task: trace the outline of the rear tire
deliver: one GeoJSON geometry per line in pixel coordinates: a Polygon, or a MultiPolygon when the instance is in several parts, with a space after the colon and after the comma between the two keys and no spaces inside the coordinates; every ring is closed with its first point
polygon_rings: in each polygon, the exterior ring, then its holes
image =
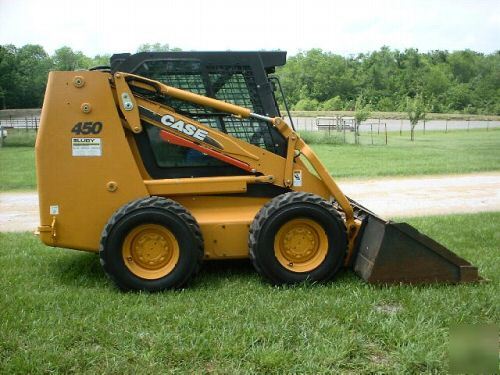
{"type": "Polygon", "coordinates": [[[250,257],[257,271],[266,279],[274,284],[292,284],[306,281],[319,282],[329,280],[336,274],[343,264],[347,248],[347,238],[345,225],[341,217],[331,204],[315,194],[299,192],[291,192],[277,196],[263,206],[256,216],[250,228],[249,245],[250,257]]]}
{"type": "Polygon", "coordinates": [[[183,206],[172,200],[159,197],[149,197],[130,202],[115,212],[106,225],[102,233],[99,252],[101,264],[108,275],[121,290],[138,290],[152,292],[160,291],[166,289],[182,287],[199,271],[203,257],[203,242],[200,229],[195,219],[183,206]]]}

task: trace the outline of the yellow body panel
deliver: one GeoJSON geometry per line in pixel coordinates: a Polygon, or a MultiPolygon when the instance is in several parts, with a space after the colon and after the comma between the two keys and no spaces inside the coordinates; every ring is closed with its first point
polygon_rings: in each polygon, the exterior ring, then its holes
{"type": "Polygon", "coordinates": [[[205,258],[210,259],[245,258],[248,257],[248,233],[250,225],[258,211],[270,198],[257,198],[226,196],[197,196],[195,197],[178,197],[174,199],[188,209],[196,219],[200,226],[204,240],[205,258]]]}
{"type": "Polygon", "coordinates": [[[110,87],[107,74],[100,72],[78,72],[85,82],[83,87],[79,88],[72,83],[76,72],[51,72],[49,77],[36,145],[36,165],[40,208],[41,240],[48,245],[92,251],[98,251],[101,232],[114,211],[129,201],[149,195],[127,142],[110,87]],[[102,152],[101,156],[72,156],[72,138],[100,138],[102,152]],[[77,122],[97,122],[103,122],[102,131],[96,135],[76,135],[71,131],[77,122]],[[44,231],[44,226],[51,226],[54,216],[57,236],[53,237],[51,231],[44,231]],[[88,113],[83,113],[81,107],[82,103],[90,103],[92,110],[88,113]],[[109,191],[107,184],[113,181],[117,187],[115,191],[109,191]]]}

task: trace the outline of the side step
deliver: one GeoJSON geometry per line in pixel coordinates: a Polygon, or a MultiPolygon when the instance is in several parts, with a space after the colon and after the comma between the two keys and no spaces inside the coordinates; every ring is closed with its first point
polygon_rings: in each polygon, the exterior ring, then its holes
{"type": "Polygon", "coordinates": [[[363,222],[358,243],[357,254],[354,260],[354,271],[362,278],[369,283],[407,283],[412,284],[441,282],[448,283],[473,282],[481,280],[477,268],[440,244],[406,223],[396,223],[384,220],[374,215],[363,207],[358,205],[363,211],[363,222]]]}

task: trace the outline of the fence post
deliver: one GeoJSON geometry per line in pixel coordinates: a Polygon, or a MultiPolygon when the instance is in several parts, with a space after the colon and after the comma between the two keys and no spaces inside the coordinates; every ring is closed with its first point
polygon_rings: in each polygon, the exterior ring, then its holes
{"type": "Polygon", "coordinates": [[[373,125],[371,122],[370,126],[371,132],[370,130],[371,136],[371,143],[373,146],[373,125]]]}
{"type": "Polygon", "coordinates": [[[448,121],[448,117],[446,120],[445,129],[445,133],[447,133],[448,121]]]}
{"type": "Polygon", "coordinates": [[[380,126],[381,120],[379,117],[378,122],[378,133],[377,133],[379,136],[380,132],[380,126]]]}
{"type": "Polygon", "coordinates": [[[28,120],[26,116],[25,118],[25,130],[27,133],[28,129],[28,120]]]}
{"type": "Polygon", "coordinates": [[[400,119],[400,137],[402,134],[402,129],[403,123],[403,119],[400,119]]]}
{"type": "Polygon", "coordinates": [[[426,120],[424,117],[423,124],[423,133],[425,136],[426,128],[426,120]]]}
{"type": "Polygon", "coordinates": [[[341,125],[343,130],[343,134],[344,144],[346,143],[346,128],[343,124],[341,125]]]}
{"type": "Polygon", "coordinates": [[[3,144],[3,127],[1,123],[1,119],[0,122],[0,148],[2,148],[3,144]]]}
{"type": "Polygon", "coordinates": [[[385,133],[385,143],[387,146],[388,142],[387,128],[387,124],[385,123],[384,123],[385,133]]]}
{"type": "Polygon", "coordinates": [[[489,122],[492,121],[488,119],[487,122],[487,131],[489,131],[489,122]]]}
{"type": "Polygon", "coordinates": [[[468,119],[467,122],[467,131],[469,131],[470,125],[470,119],[468,119]]]}

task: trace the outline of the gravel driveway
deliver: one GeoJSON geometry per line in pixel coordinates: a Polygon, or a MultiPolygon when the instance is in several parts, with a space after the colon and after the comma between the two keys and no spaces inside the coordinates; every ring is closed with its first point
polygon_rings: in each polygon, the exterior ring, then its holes
{"type": "MultiPolygon", "coordinates": [[[[342,190],[350,197],[374,212],[386,218],[392,218],[400,216],[416,216],[493,211],[500,211],[500,172],[483,173],[460,175],[430,176],[372,179],[364,180],[339,180],[339,184],[342,190]]],[[[38,224],[38,201],[36,192],[13,192],[11,193],[0,193],[0,231],[34,231],[38,224]]]]}

